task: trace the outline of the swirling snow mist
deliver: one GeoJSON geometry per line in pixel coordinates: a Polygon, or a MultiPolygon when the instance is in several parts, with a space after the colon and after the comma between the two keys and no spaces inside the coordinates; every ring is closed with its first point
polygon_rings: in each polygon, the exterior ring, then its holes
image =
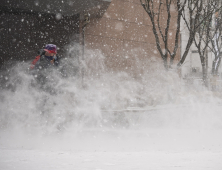
{"type": "Polygon", "coordinates": [[[43,80],[40,75],[34,72],[29,70],[29,62],[21,62],[7,68],[7,70],[1,73],[0,112],[0,130],[11,129],[23,129],[23,131],[30,133],[50,134],[57,133],[64,133],[67,131],[75,131],[94,128],[103,129],[130,129],[161,128],[169,127],[178,128],[221,128],[221,123],[222,117],[220,113],[221,106],[221,97],[199,86],[187,86],[175,70],[166,72],[162,67],[161,62],[156,59],[152,58],[142,61],[135,58],[136,67],[126,72],[118,72],[107,70],[104,64],[104,56],[98,51],[85,50],[85,60],[82,62],[76,58],[76,46],[70,48],[66,58],[61,59],[61,65],[56,69],[50,69],[42,73],[45,76],[43,80]]]}

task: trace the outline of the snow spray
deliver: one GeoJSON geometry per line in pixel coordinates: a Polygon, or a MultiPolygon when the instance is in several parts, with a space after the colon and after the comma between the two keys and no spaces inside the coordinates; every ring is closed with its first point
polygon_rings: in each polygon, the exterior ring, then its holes
{"type": "MultiPolygon", "coordinates": [[[[39,135],[44,137],[60,135],[79,138],[89,136],[89,140],[100,135],[100,141],[109,135],[109,141],[118,140],[122,138],[132,137],[131,140],[134,141],[142,136],[146,136],[149,140],[154,138],[162,141],[161,137],[173,139],[177,136],[181,137],[185,130],[204,130],[215,129],[220,130],[222,126],[221,106],[222,102],[221,97],[202,87],[192,86],[187,86],[184,80],[180,77],[176,71],[170,71],[166,72],[158,59],[151,57],[142,62],[135,56],[136,68],[140,69],[135,76],[135,70],[130,71],[126,68],[127,72],[122,71],[120,72],[108,70],[104,64],[105,58],[100,51],[89,50],[85,49],[85,57],[83,61],[76,56],[77,46],[69,47],[66,57],[62,58],[59,67],[55,69],[50,69],[43,72],[44,78],[43,83],[40,75],[29,70],[30,62],[25,62],[17,63],[12,66],[8,67],[6,71],[2,71],[0,77],[1,84],[0,93],[0,133],[9,136],[13,139],[13,135],[8,135],[8,130],[15,131],[16,136],[26,136],[23,134],[35,135],[39,135]],[[171,133],[179,129],[176,135],[171,133]],[[172,129],[166,133],[165,129],[172,129]],[[156,130],[158,129],[164,130],[161,132],[156,130]]],[[[143,140],[145,145],[148,140],[143,140]]],[[[80,141],[79,146],[83,143],[80,141]]]]}

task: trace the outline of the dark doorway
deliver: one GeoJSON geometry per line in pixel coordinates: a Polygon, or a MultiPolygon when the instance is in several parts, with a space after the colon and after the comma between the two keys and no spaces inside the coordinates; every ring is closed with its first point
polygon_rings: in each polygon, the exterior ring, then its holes
{"type": "Polygon", "coordinates": [[[37,13],[31,12],[20,11],[17,9],[15,10],[9,10],[1,11],[0,14],[0,68],[6,61],[25,61],[34,59],[37,54],[38,50],[43,47],[47,44],[52,43],[57,45],[60,56],[64,57],[66,51],[65,46],[72,41],[76,41],[78,44],[79,38],[79,15],[69,16],[57,16],[54,14],[37,13]]]}

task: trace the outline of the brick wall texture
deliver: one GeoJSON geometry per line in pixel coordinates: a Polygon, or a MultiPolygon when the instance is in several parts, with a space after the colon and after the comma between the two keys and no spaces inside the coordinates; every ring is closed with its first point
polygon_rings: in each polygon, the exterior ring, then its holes
{"type": "MultiPolygon", "coordinates": [[[[102,18],[91,19],[90,23],[87,25],[85,33],[85,42],[86,48],[91,49],[99,49],[105,57],[105,62],[107,67],[113,70],[120,71],[131,71],[135,70],[136,65],[136,61],[140,60],[141,61],[154,57],[160,57],[159,52],[157,51],[155,38],[152,29],[152,25],[150,19],[148,15],[143,8],[139,0],[113,0],[105,13],[102,18]]],[[[170,40],[169,44],[174,48],[174,39],[176,24],[176,14],[172,12],[172,21],[170,27],[170,40]]],[[[161,23],[163,27],[166,23],[166,11],[163,7],[162,12],[161,23]]],[[[179,49],[177,52],[177,59],[180,54],[179,49]]],[[[155,7],[157,7],[157,3],[155,7]]]]}

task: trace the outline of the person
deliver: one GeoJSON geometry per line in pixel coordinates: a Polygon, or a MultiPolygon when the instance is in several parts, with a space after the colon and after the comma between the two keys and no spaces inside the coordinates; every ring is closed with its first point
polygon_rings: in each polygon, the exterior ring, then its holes
{"type": "Polygon", "coordinates": [[[55,83],[56,85],[56,79],[53,78],[56,76],[58,76],[57,71],[55,72],[51,71],[59,69],[59,67],[55,67],[59,65],[59,58],[57,53],[57,49],[56,45],[52,44],[48,44],[43,48],[45,49],[40,49],[38,52],[39,55],[32,61],[30,68],[30,75],[31,73],[34,77],[34,79],[32,81],[32,86],[40,89],[51,94],[56,94],[56,89],[54,86],[55,83]]]}
{"type": "Polygon", "coordinates": [[[58,66],[59,62],[59,58],[57,54],[57,49],[56,45],[52,44],[47,44],[44,49],[40,49],[38,52],[39,55],[33,60],[31,65],[30,68],[31,69],[39,69],[39,70],[47,68],[51,66],[58,66]]]}

